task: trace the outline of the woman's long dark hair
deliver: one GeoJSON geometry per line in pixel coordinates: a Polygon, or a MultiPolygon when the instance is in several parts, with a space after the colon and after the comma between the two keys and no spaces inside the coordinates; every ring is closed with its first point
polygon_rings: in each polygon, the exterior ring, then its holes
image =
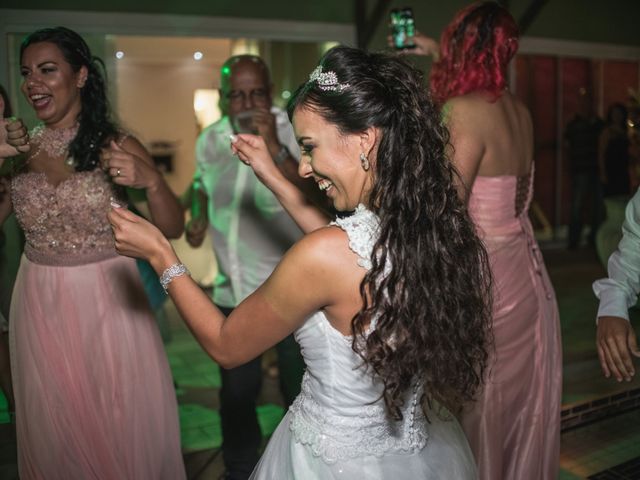
{"type": "Polygon", "coordinates": [[[57,45],[74,72],[78,72],[84,65],[88,71],[87,79],[81,90],[81,111],[78,118],[79,128],[77,135],[69,147],[69,155],[75,159],[75,171],[87,171],[92,170],[98,165],[100,157],[100,149],[108,144],[109,140],[115,138],[118,133],[117,127],[110,117],[110,110],[106,92],[105,71],[104,64],[101,59],[92,55],[88,46],[82,37],[75,32],[65,27],[55,27],[38,30],[27,36],[21,44],[20,55],[21,59],[26,48],[34,43],[47,42],[57,45]]]}
{"type": "Polygon", "coordinates": [[[13,115],[13,111],[11,106],[9,97],[7,92],[1,84],[0,86],[0,96],[2,97],[4,104],[4,117],[10,117],[13,115]]]}
{"type": "Polygon", "coordinates": [[[421,73],[399,57],[367,52],[347,47],[336,47],[327,52],[320,62],[324,72],[334,71],[340,83],[350,85],[342,90],[322,90],[314,80],[302,85],[292,98],[288,108],[290,117],[298,109],[312,109],[345,134],[362,132],[370,127],[377,127],[382,133],[375,161],[375,177],[368,206],[380,219],[380,234],[372,254],[372,266],[359,287],[365,305],[352,321],[353,347],[384,385],[383,397],[391,417],[400,418],[406,390],[417,380],[423,383],[426,400],[434,399],[454,411],[473,398],[482,382],[487,363],[490,340],[491,300],[491,277],[486,253],[454,185],[455,169],[446,154],[448,132],[441,122],[440,112],[430,98],[421,73]],[[376,320],[375,328],[369,335],[364,334],[372,319],[376,320]],[[385,274],[386,261],[393,267],[385,274]]]}

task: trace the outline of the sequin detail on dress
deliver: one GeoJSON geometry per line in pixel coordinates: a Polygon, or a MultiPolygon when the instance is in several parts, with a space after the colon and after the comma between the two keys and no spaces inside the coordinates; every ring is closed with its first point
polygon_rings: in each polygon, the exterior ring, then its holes
{"type": "Polygon", "coordinates": [[[51,158],[56,158],[65,154],[68,150],[70,144],[76,136],[80,125],[76,123],[71,127],[67,128],[55,129],[49,128],[42,124],[35,127],[29,132],[30,140],[31,144],[34,145],[33,153],[29,157],[34,157],[38,155],[43,151],[51,158]]]}
{"type": "Polygon", "coordinates": [[[20,174],[12,179],[12,199],[16,216],[25,233],[26,239],[25,253],[32,262],[50,265],[80,265],[116,256],[113,234],[106,215],[110,208],[110,199],[116,197],[113,185],[102,170],[94,169],[94,171],[74,173],[56,186],[49,183],[45,174],[41,172],[29,172],[20,174]]]}

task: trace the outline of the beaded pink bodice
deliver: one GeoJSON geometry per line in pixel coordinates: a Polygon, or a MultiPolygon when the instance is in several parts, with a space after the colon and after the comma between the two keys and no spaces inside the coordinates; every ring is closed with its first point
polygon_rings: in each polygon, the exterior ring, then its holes
{"type": "Polygon", "coordinates": [[[26,239],[25,255],[33,262],[50,265],[79,265],[93,262],[116,256],[113,234],[106,215],[109,210],[111,198],[117,198],[113,186],[103,171],[98,168],[92,171],[74,173],[56,186],[49,183],[45,174],[40,172],[27,172],[16,175],[12,180],[11,188],[13,205],[16,216],[25,233],[26,239]]]}

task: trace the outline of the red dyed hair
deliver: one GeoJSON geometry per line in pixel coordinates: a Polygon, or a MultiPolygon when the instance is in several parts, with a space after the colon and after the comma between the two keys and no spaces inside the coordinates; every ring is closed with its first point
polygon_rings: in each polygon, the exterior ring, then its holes
{"type": "Polygon", "coordinates": [[[476,91],[486,91],[497,99],[505,88],[507,81],[507,65],[518,49],[518,28],[515,21],[508,11],[493,1],[472,4],[458,12],[451,23],[443,31],[440,42],[441,59],[433,64],[430,80],[432,94],[438,103],[444,103],[450,98],[476,91]]]}

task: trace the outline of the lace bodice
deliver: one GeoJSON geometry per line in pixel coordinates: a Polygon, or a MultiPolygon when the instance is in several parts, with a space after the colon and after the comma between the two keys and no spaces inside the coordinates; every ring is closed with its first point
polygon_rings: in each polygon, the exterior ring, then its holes
{"type": "MultiPolygon", "coordinates": [[[[352,349],[352,338],[341,334],[328,321],[323,312],[318,312],[311,317],[294,334],[301,347],[307,368],[303,381],[301,393],[292,406],[291,430],[299,442],[309,446],[314,455],[321,457],[326,463],[370,455],[382,456],[387,453],[411,453],[424,447],[427,441],[427,424],[419,403],[422,391],[418,385],[408,392],[403,411],[403,420],[398,422],[389,419],[381,397],[383,387],[362,366],[362,360],[352,349]]],[[[364,268],[370,268],[371,253],[378,234],[379,223],[375,215],[360,204],[353,215],[332,222],[347,233],[350,247],[358,256],[358,264],[364,268]]]]}
{"type": "Polygon", "coordinates": [[[375,243],[379,235],[379,221],[375,214],[367,209],[361,204],[359,204],[353,214],[349,216],[337,219],[330,224],[338,226],[347,233],[349,240],[349,246],[352,251],[358,255],[358,265],[368,270],[371,269],[371,254],[375,243]]]}
{"type": "Polygon", "coordinates": [[[26,239],[25,254],[32,261],[43,264],[54,265],[78,265],[92,262],[115,256],[114,237],[106,217],[111,199],[116,197],[113,185],[102,170],[98,168],[92,171],[75,173],[56,186],[49,183],[44,172],[28,172],[19,174],[12,179],[11,185],[13,206],[18,220],[25,233],[26,239]]]}

